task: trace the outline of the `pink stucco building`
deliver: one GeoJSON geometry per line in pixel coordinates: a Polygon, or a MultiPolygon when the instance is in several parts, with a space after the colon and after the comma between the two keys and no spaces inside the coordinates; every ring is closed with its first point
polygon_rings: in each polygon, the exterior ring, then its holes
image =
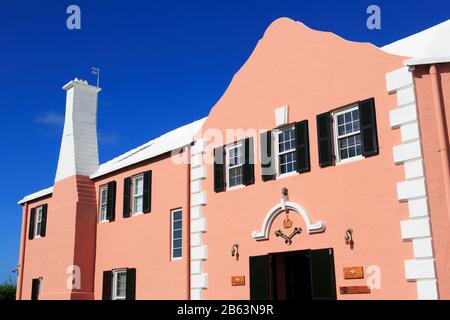
{"type": "Polygon", "coordinates": [[[76,78],[63,87],[67,94],[65,122],[54,185],[24,198],[19,202],[23,208],[17,299],[450,299],[450,180],[449,165],[450,83],[450,20],[379,49],[372,44],[347,41],[332,33],[313,30],[298,22],[283,18],[271,24],[247,61],[235,75],[226,91],[207,117],[167,133],[108,162],[99,165],[97,141],[97,102],[100,89],[76,78]]]}

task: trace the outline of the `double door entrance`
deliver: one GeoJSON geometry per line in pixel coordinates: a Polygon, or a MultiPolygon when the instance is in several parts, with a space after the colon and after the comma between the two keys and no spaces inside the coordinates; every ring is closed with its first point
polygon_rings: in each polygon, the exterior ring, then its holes
{"type": "Polygon", "coordinates": [[[336,299],[336,291],[333,248],[326,249],[294,251],[273,253],[267,255],[250,257],[250,298],[253,300],[261,299],[274,300],[297,300],[336,299]]]}

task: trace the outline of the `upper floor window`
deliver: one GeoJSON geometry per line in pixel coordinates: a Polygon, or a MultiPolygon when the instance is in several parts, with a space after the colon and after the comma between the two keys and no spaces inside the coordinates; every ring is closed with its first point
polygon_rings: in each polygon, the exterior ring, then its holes
{"type": "Polygon", "coordinates": [[[278,175],[282,175],[291,172],[297,171],[297,168],[296,164],[297,160],[296,153],[295,128],[294,126],[290,126],[280,130],[276,133],[277,137],[278,166],[278,175]]]}
{"type": "Polygon", "coordinates": [[[375,104],[375,98],[369,98],[344,108],[339,109],[333,112],[327,112],[317,115],[317,128],[318,140],[319,164],[321,168],[331,166],[337,163],[349,161],[360,158],[373,156],[379,153],[375,104]]]}
{"type": "Polygon", "coordinates": [[[182,258],[182,210],[180,209],[175,209],[177,210],[172,210],[172,260],[182,258]]]}
{"type": "Polygon", "coordinates": [[[242,142],[239,142],[236,144],[226,147],[227,168],[226,172],[227,176],[227,184],[228,188],[238,186],[243,184],[243,174],[244,154],[244,150],[242,142]]]}
{"type": "Polygon", "coordinates": [[[35,232],[35,237],[39,237],[41,236],[43,220],[43,207],[41,206],[36,208],[36,213],[35,232]]]}
{"type": "Polygon", "coordinates": [[[240,186],[247,186],[254,183],[254,156],[253,137],[250,137],[225,146],[221,146],[214,149],[214,192],[222,192],[228,189],[240,186]]]}
{"type": "Polygon", "coordinates": [[[152,194],[152,171],[150,170],[139,174],[132,177],[127,177],[124,179],[123,206],[123,217],[126,218],[130,217],[130,215],[136,215],[151,212],[152,194]]]}
{"type": "Polygon", "coordinates": [[[107,221],[108,201],[108,185],[105,185],[100,188],[100,205],[99,220],[100,222],[105,221],[107,221]]]}
{"type": "Polygon", "coordinates": [[[144,178],[143,174],[139,174],[139,175],[133,177],[133,187],[132,208],[132,213],[134,214],[138,214],[143,212],[143,196],[144,178]]]}
{"type": "Polygon", "coordinates": [[[341,111],[336,112],[333,114],[333,118],[335,137],[335,146],[336,162],[340,162],[352,158],[360,158],[362,155],[362,150],[360,126],[360,118],[358,106],[357,105],[341,111]]]}
{"type": "Polygon", "coordinates": [[[126,288],[127,274],[127,270],[125,269],[120,269],[118,270],[113,270],[113,285],[112,296],[112,300],[125,300],[126,298],[126,288]]]}
{"type": "Polygon", "coordinates": [[[29,234],[28,236],[30,240],[36,238],[38,238],[45,237],[46,233],[47,215],[47,204],[46,204],[39,206],[30,210],[29,225],[29,234]]]}

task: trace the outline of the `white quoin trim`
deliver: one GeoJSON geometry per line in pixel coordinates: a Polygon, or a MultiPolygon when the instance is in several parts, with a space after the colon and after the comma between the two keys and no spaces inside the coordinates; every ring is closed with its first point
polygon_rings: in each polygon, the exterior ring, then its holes
{"type": "Polygon", "coordinates": [[[98,170],[99,165],[97,135],[97,108],[98,94],[102,89],[90,85],[85,81],[75,79],[64,86],[63,89],[67,91],[65,117],[64,127],[55,181],[56,182],[75,175],[82,175],[89,176],[98,170]]]}
{"type": "Polygon", "coordinates": [[[423,167],[423,158],[420,137],[420,130],[413,76],[408,68],[404,67],[386,74],[387,91],[391,94],[397,94],[397,108],[390,111],[390,124],[392,129],[400,128],[402,144],[393,147],[394,163],[398,165],[403,165],[405,174],[405,181],[397,182],[397,196],[398,202],[408,202],[409,219],[400,222],[402,241],[411,241],[413,245],[413,259],[404,261],[406,280],[416,282],[417,292],[417,299],[438,299],[437,280],[435,269],[432,235],[429,218],[428,198],[425,175],[423,167]]]}
{"type": "Polygon", "coordinates": [[[280,203],[273,206],[266,215],[261,227],[261,231],[252,231],[252,237],[256,240],[265,240],[269,239],[270,228],[275,218],[282,212],[286,211],[287,209],[295,212],[299,214],[303,219],[306,225],[308,233],[317,233],[325,231],[325,224],[321,221],[317,221],[316,223],[312,223],[309,215],[305,209],[297,203],[288,201],[284,201],[284,199],[281,199],[280,203]]]}
{"type": "Polygon", "coordinates": [[[205,152],[206,144],[204,140],[196,140],[190,151],[191,168],[190,185],[191,183],[190,197],[191,201],[190,206],[190,262],[191,268],[190,272],[191,282],[191,300],[199,300],[203,299],[203,290],[207,289],[208,285],[208,274],[204,271],[203,264],[208,258],[208,247],[203,242],[203,234],[207,232],[207,219],[203,217],[203,208],[207,203],[207,192],[202,189],[202,182],[206,177],[207,168],[203,163],[202,157],[205,152]]]}

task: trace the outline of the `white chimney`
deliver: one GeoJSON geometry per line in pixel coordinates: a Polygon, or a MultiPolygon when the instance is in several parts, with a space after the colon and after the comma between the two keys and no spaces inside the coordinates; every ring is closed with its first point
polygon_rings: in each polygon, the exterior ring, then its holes
{"type": "Polygon", "coordinates": [[[89,176],[98,170],[99,163],[98,154],[97,131],[96,125],[97,119],[97,106],[98,94],[102,89],[90,85],[85,81],[76,79],[64,85],[63,89],[67,91],[65,118],[64,127],[55,182],[57,182],[69,177],[76,175],[89,176]]]}

